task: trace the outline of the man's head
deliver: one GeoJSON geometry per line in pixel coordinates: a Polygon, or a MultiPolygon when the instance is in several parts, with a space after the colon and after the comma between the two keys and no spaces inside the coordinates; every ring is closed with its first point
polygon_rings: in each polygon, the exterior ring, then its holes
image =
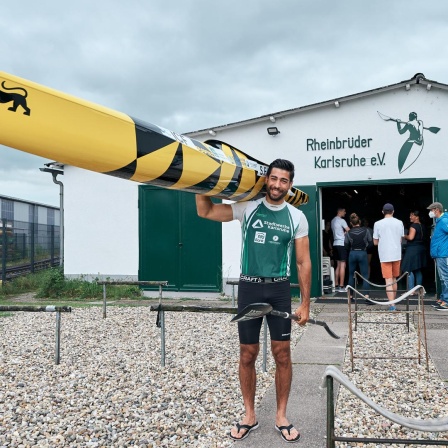
{"type": "Polygon", "coordinates": [[[346,213],[346,212],[345,208],[341,207],[340,206],[337,210],[337,216],[341,217],[345,217],[346,213]]]}
{"type": "Polygon", "coordinates": [[[276,159],[269,165],[265,180],[267,197],[266,198],[268,202],[280,204],[282,203],[289,190],[292,186],[292,182],[294,177],[294,165],[290,161],[282,159],[276,159]]]}
{"type": "Polygon", "coordinates": [[[438,202],[434,202],[426,208],[434,213],[434,217],[438,218],[439,217],[443,214],[443,207],[442,203],[438,202]]]}
{"type": "Polygon", "coordinates": [[[282,159],[276,159],[270,164],[268,168],[266,178],[267,176],[268,178],[271,173],[273,168],[277,168],[286,171],[290,173],[289,180],[292,182],[294,178],[295,173],[295,169],[293,163],[288,160],[282,159]]]}
{"type": "Polygon", "coordinates": [[[411,112],[409,115],[409,121],[412,121],[417,119],[417,113],[415,112],[411,112]]]}
{"type": "Polygon", "coordinates": [[[393,215],[394,211],[394,206],[392,204],[388,203],[387,203],[383,206],[383,210],[382,210],[384,215],[393,215]]]}

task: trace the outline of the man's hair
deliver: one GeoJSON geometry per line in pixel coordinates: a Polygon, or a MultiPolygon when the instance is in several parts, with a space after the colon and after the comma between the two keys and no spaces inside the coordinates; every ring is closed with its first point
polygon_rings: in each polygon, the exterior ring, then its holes
{"type": "Polygon", "coordinates": [[[284,159],[276,159],[269,165],[266,176],[268,178],[271,173],[273,168],[275,168],[287,171],[290,173],[290,181],[293,181],[295,172],[295,169],[293,163],[288,160],[284,159]]]}

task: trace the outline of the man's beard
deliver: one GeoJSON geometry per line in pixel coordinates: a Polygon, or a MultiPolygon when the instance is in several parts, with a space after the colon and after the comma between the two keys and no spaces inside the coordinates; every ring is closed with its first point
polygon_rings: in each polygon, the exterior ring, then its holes
{"type": "Polygon", "coordinates": [[[288,190],[283,191],[275,190],[279,196],[275,197],[271,194],[271,189],[267,189],[267,196],[273,201],[280,201],[287,195],[288,191],[288,190]]]}

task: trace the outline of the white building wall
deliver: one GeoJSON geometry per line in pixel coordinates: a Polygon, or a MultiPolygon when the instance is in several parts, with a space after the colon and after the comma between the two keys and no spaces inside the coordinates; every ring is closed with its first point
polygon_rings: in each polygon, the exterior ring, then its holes
{"type": "Polygon", "coordinates": [[[133,182],[65,165],[63,178],[64,186],[64,221],[65,227],[64,262],[64,271],[67,276],[75,276],[84,275],[88,278],[117,278],[131,280],[138,280],[138,233],[138,184],[133,182]]]}
{"type": "MultiPolygon", "coordinates": [[[[240,267],[241,239],[241,226],[239,221],[234,221],[222,224],[222,238],[223,242],[222,251],[222,267],[224,282],[228,279],[236,279],[239,277],[240,267]]],[[[228,200],[223,202],[229,202],[228,200]]]]}
{"type": "MultiPolygon", "coordinates": [[[[444,153],[448,143],[448,119],[444,111],[448,109],[448,92],[434,88],[428,91],[425,85],[413,85],[409,91],[403,88],[391,91],[379,92],[373,95],[351,100],[347,102],[340,101],[338,108],[333,105],[319,107],[279,118],[273,124],[268,120],[249,125],[218,130],[215,139],[224,141],[266,163],[278,158],[290,159],[296,166],[295,185],[313,185],[319,182],[331,182],[379,180],[391,179],[430,178],[443,179],[447,177],[445,163],[434,163],[434,159],[444,153]],[[398,169],[398,154],[409,133],[400,135],[395,122],[381,120],[378,111],[390,117],[408,121],[410,112],[416,112],[419,120],[423,121],[425,127],[438,127],[443,130],[436,134],[424,130],[424,147],[415,163],[406,170],[400,173],[398,169]],[[320,142],[359,138],[368,140],[369,146],[364,148],[349,148],[330,150],[311,150],[307,143],[310,139],[320,142]],[[326,168],[321,167],[323,159],[332,159],[333,155],[338,160],[354,157],[360,158],[365,157],[365,166],[333,167],[331,160],[326,168]],[[277,126],[281,133],[273,137],[268,135],[267,128],[271,126],[277,126]]],[[[205,133],[195,138],[201,141],[211,137],[205,133]]],[[[422,146],[414,145],[413,151],[420,151],[422,146]]]]}

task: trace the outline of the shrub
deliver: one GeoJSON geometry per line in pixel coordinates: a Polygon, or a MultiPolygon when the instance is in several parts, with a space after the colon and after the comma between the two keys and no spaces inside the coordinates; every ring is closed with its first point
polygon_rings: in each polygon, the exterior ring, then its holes
{"type": "Polygon", "coordinates": [[[36,296],[40,298],[45,297],[52,297],[59,298],[63,294],[65,287],[65,279],[62,267],[55,267],[47,270],[42,275],[40,283],[36,292],[36,296]]]}

